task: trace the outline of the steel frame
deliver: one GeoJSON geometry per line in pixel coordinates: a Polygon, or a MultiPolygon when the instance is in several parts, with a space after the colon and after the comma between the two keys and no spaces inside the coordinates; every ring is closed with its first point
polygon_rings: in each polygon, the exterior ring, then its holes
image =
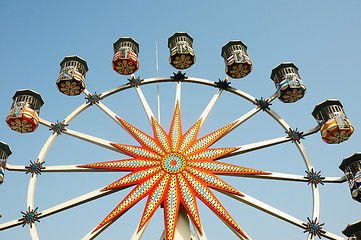
{"type": "MultiPolygon", "coordinates": [[[[294,217],[245,194],[242,197],[237,195],[217,190],[220,192],[246,204],[300,228],[305,229],[306,223],[294,217]]],[[[120,190],[105,190],[98,189],[47,209],[41,211],[40,219],[52,215],[113,193],[120,190]]],[[[290,137],[286,136],[240,146],[240,149],[226,156],[233,156],[287,142],[291,141],[290,137]]],[[[92,136],[66,128],[63,133],[90,143],[124,154],[127,154],[111,145],[110,141],[92,136]]],[[[185,210],[181,209],[176,228],[175,240],[183,240],[185,236],[189,236],[192,240],[197,238],[191,233],[187,214],[185,210]]],[[[267,175],[239,175],[239,177],[258,178],[286,181],[308,182],[304,176],[284,173],[271,172],[267,175]]],[[[43,172],[88,172],[111,171],[109,170],[99,170],[87,168],[81,168],[74,165],[65,165],[61,166],[44,166],[43,172]]],[[[198,78],[189,77],[181,81],[177,82],[175,101],[176,102],[181,100],[181,86],[182,82],[200,84],[215,87],[216,83],[212,81],[198,78]]],[[[30,209],[34,209],[34,197],[37,180],[37,174],[30,176],[27,199],[27,205],[30,209]]],[[[214,95],[200,117],[201,127],[224,90],[219,89],[214,95]]],[[[318,185],[311,184],[312,188],[313,202],[313,210],[312,219],[319,218],[319,209],[320,203],[318,185]]],[[[42,163],[48,151],[59,134],[53,132],[43,146],[38,156],[38,162],[42,163]]],[[[151,122],[152,117],[155,117],[142,92],[140,86],[136,86],[135,89],[143,106],[149,120],[151,122]]],[[[310,171],[313,167],[312,163],[301,141],[294,141],[305,163],[307,170],[310,171]]],[[[230,131],[236,128],[259,112],[262,108],[256,107],[234,121],[237,121],[230,131]]],[[[93,103],[126,131],[129,133],[117,119],[118,116],[101,102],[93,103]]],[[[227,91],[245,99],[254,104],[256,104],[257,99],[250,95],[238,89],[228,86],[227,91]]],[[[88,102],[83,104],[76,109],[64,120],[64,124],[69,124],[75,117],[92,105],[88,102]]],[[[131,88],[133,87],[128,83],[102,93],[100,96],[103,99],[121,91],[131,88]]],[[[157,77],[142,80],[141,85],[166,82],[174,82],[174,79],[167,77],[157,77]]],[[[287,131],[290,127],[277,113],[269,109],[263,109],[287,131]]],[[[82,238],[84,240],[95,238],[115,221],[116,219],[95,231],[93,229],[82,238]]],[[[23,224],[19,220],[14,220],[6,223],[0,224],[0,231],[23,224]]],[[[346,181],[346,177],[326,177],[322,182],[329,183],[342,183],[346,181]]],[[[7,163],[6,169],[10,171],[27,171],[26,166],[11,165],[7,163]]],[[[344,238],[326,231],[320,235],[326,238],[339,240],[344,238]]],[[[31,238],[35,240],[39,239],[35,223],[30,229],[31,238]]],[[[146,227],[146,225],[139,233],[136,229],[131,239],[136,240],[140,239],[146,227]]],[[[319,126],[303,132],[303,136],[307,136],[315,133],[319,131],[319,126]]],[[[207,240],[205,234],[201,235],[194,226],[198,240],[207,240]]],[[[52,123],[40,118],[40,123],[45,126],[50,128],[52,123]]],[[[271,103],[277,96],[277,92],[266,100],[271,103]]],[[[92,95],[87,89],[83,92],[87,97],[92,95]]],[[[314,236],[308,234],[307,240],[314,240],[314,236]]],[[[240,234],[234,231],[240,239],[244,239],[240,234]]],[[[224,79],[228,82],[228,76],[224,79]]]]}

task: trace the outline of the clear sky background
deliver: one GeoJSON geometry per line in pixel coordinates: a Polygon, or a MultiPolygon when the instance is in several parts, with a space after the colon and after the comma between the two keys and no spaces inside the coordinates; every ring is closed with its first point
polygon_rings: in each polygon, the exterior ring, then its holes
{"type": "MultiPolygon", "coordinates": [[[[302,131],[315,127],[317,123],[311,114],[315,105],[327,99],[339,99],[356,131],[350,139],[338,145],[329,145],[323,142],[319,133],[307,137],[303,142],[317,171],[321,171],[323,176],[342,176],[339,166],[343,158],[361,150],[360,75],[361,1],[343,1],[187,1],[11,1],[1,0],[0,5],[0,69],[1,73],[0,128],[0,140],[9,144],[13,152],[8,162],[17,165],[28,165],[30,160],[34,161],[51,132],[44,125],[32,134],[20,134],[9,129],[5,122],[16,90],[29,88],[40,93],[45,101],[39,116],[51,122],[61,121],[85,100],[84,95],[69,97],[60,93],[55,85],[63,58],[69,55],[78,55],[87,61],[89,68],[86,78],[87,90],[99,93],[128,82],[126,76],[121,76],[112,70],[113,42],[120,37],[133,37],[140,45],[140,68],[135,75],[145,78],[156,77],[155,45],[157,41],[159,54],[159,76],[170,76],[175,70],[168,63],[169,51],[166,40],[175,32],[186,31],[194,38],[194,48],[197,58],[196,65],[185,71],[187,75],[217,81],[225,77],[223,58],[220,57],[221,47],[230,40],[242,40],[248,47],[248,52],[255,69],[244,79],[231,79],[231,85],[258,98],[271,96],[276,89],[270,78],[271,70],[281,62],[295,62],[308,91],[303,99],[293,104],[284,104],[276,99],[271,107],[287,121],[289,125],[302,131]]],[[[41,220],[37,227],[41,239],[79,239],[104,219],[130,190],[111,195],[41,220]]],[[[296,183],[226,177],[226,181],[239,190],[305,221],[312,213],[311,187],[305,183],[296,183]]],[[[38,179],[35,202],[40,211],[111,183],[122,177],[125,173],[43,173],[38,179]]],[[[300,229],[225,196],[215,193],[240,226],[255,240],[267,239],[271,240],[306,239],[306,234],[300,229]]],[[[347,224],[360,220],[361,205],[351,199],[348,183],[320,185],[321,208],[320,219],[326,230],[341,236],[347,224]]],[[[291,142],[235,157],[227,162],[261,170],[304,175],[306,169],[298,150],[291,142]]],[[[45,165],[67,165],[124,159],[121,155],[64,135],[57,138],[45,159],[45,165]]],[[[0,187],[0,223],[20,218],[21,212],[26,210],[26,199],[29,176],[23,173],[6,171],[4,184],[0,187]]],[[[265,113],[261,112],[216,144],[221,147],[238,146],[285,135],[284,130],[265,113]]],[[[125,132],[96,107],[91,107],[72,122],[69,128],[119,143],[136,144],[125,132]]],[[[254,107],[245,101],[225,92],[210,115],[201,131],[200,137],[231,122],[254,107]]],[[[105,104],[127,121],[151,135],[151,128],[133,88],[104,100],[105,104]]],[[[215,88],[183,84],[181,115],[184,132],[195,122],[215,92],[215,88]]],[[[97,239],[129,239],[141,218],[145,203],[144,199],[103,233],[97,239]]],[[[208,239],[238,239],[203,203],[199,202],[201,220],[208,239]]],[[[175,84],[160,84],[161,124],[168,130],[173,110],[175,84]]],[[[158,209],[142,239],[158,239],[163,231],[163,211],[158,209]]],[[[30,239],[28,227],[18,227],[0,232],[0,239],[30,239]]],[[[154,112],[157,113],[156,84],[142,88],[154,112]]]]}

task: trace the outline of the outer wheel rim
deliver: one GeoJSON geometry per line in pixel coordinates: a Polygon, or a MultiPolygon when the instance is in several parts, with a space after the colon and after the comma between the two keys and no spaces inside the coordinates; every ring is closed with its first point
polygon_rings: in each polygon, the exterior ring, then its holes
{"type": "MultiPolygon", "coordinates": [[[[130,84],[125,84],[123,85],[100,94],[102,98],[107,97],[121,91],[131,88],[130,84]]],[[[28,192],[28,206],[34,207],[34,201],[31,195],[32,188],[36,189],[35,188],[37,178],[36,176],[30,179],[28,192]]],[[[243,92],[237,89],[231,88],[228,91],[249,101],[255,104],[255,98],[250,95],[243,92]]],[[[189,78],[183,81],[193,83],[206,85],[215,87],[215,82],[204,79],[193,78],[189,78]]],[[[313,202],[314,206],[313,219],[318,216],[319,201],[318,198],[318,189],[313,187],[313,202]]],[[[149,84],[165,82],[174,82],[173,78],[151,78],[143,80],[142,84],[149,84]]],[[[77,109],[79,109],[78,113],[74,114],[77,110],[76,110],[67,117],[64,123],[68,123],[72,121],[79,113],[85,110],[88,106],[84,104],[77,109]]],[[[44,150],[44,146],[48,144],[48,150],[57,136],[51,135],[46,143],[44,144],[43,149],[38,156],[45,155],[41,158],[45,158],[47,150],[44,150]]],[[[306,165],[309,170],[312,168],[312,164],[309,160],[306,150],[302,145],[298,147],[304,158],[308,159],[306,162],[306,165]]],[[[289,127],[287,123],[283,121],[277,121],[284,129],[288,129],[289,127]]],[[[29,230],[36,240],[37,232],[35,227],[34,227],[29,230]]],[[[275,119],[278,115],[272,111],[265,111],[269,114],[275,119]]],[[[272,101],[276,96],[276,94],[270,97],[272,101]]],[[[89,92],[85,91],[88,96],[89,92]]]]}

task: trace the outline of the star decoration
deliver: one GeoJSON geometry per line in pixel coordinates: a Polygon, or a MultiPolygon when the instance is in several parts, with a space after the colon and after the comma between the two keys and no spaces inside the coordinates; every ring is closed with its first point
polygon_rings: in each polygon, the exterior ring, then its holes
{"type": "Polygon", "coordinates": [[[30,210],[30,207],[27,208],[29,209],[25,212],[20,211],[23,215],[21,219],[19,219],[17,220],[22,222],[22,227],[23,227],[27,224],[29,224],[31,229],[33,223],[35,223],[35,221],[40,222],[39,219],[39,215],[41,215],[41,213],[38,213],[37,210],[39,208],[37,208],[30,210]]]}
{"type": "Polygon", "coordinates": [[[186,75],[186,73],[182,73],[181,71],[176,72],[178,73],[173,73],[173,76],[169,77],[175,80],[173,81],[181,82],[188,78],[189,77],[184,76],[186,75]]]}
{"type": "Polygon", "coordinates": [[[270,110],[269,106],[273,104],[269,103],[267,99],[266,100],[261,97],[261,99],[256,99],[256,101],[255,105],[256,105],[262,109],[264,112],[267,108],[267,110],[270,110]]]}
{"type": "Polygon", "coordinates": [[[323,230],[322,229],[322,225],[323,227],[324,223],[320,224],[317,220],[317,218],[314,219],[316,220],[311,220],[310,218],[306,218],[308,219],[308,223],[306,224],[302,224],[306,227],[304,232],[309,232],[313,238],[313,236],[318,236],[321,240],[321,234],[327,233],[323,230]]]}
{"type": "Polygon", "coordinates": [[[68,124],[65,124],[63,120],[63,122],[59,122],[58,119],[56,123],[52,123],[51,126],[52,127],[48,130],[52,130],[56,133],[60,135],[62,135],[60,134],[64,131],[66,131],[66,126],[68,126],[68,124]]]}
{"type": "Polygon", "coordinates": [[[324,185],[323,180],[326,178],[321,176],[321,171],[317,172],[312,168],[311,171],[305,171],[307,174],[308,175],[304,178],[308,179],[308,184],[312,183],[313,184],[317,185],[318,184],[324,185]]]}
{"type": "Polygon", "coordinates": [[[227,80],[225,79],[223,80],[219,79],[219,81],[215,83],[216,85],[216,87],[220,88],[218,89],[226,90],[228,89],[230,84],[231,84],[231,82],[227,82],[227,80]]]}
{"type": "Polygon", "coordinates": [[[292,142],[298,142],[301,140],[299,139],[304,139],[303,134],[303,132],[299,132],[297,128],[294,130],[290,128],[288,129],[290,130],[285,132],[287,133],[289,138],[290,138],[292,142]]]}
{"type": "Polygon", "coordinates": [[[30,165],[28,166],[26,166],[26,174],[31,173],[32,177],[34,174],[38,174],[41,175],[42,168],[43,170],[44,168],[42,164],[45,162],[41,162],[43,163],[37,161],[33,162],[30,159],[30,165]]]}
{"type": "Polygon", "coordinates": [[[218,216],[246,239],[248,237],[230,215],[211,191],[210,188],[217,189],[242,196],[244,195],[215,175],[220,174],[234,175],[251,174],[270,174],[266,172],[215,161],[219,157],[224,156],[238,149],[237,147],[227,148],[208,148],[231,129],[238,121],[232,123],[220,129],[201,138],[197,139],[197,135],[201,124],[201,119],[196,122],[186,133],[182,134],[179,104],[177,102],[168,135],[153,117],[152,124],[154,137],[149,136],[117,116],[118,120],[142,146],[135,146],[113,143],[111,144],[133,158],[128,159],[82,165],[78,167],[109,169],[132,172],[102,189],[107,190],[121,188],[127,186],[136,185],[133,189],[107,217],[95,228],[94,232],[111,222],[142,199],[148,197],[144,211],[139,225],[138,232],[142,229],[150,219],[158,207],[162,204],[164,205],[164,212],[166,239],[173,240],[179,209],[182,204],[198,230],[202,235],[201,224],[196,199],[197,198],[209,207],[218,216]]]}
{"type": "Polygon", "coordinates": [[[136,87],[140,86],[140,85],[143,80],[139,78],[141,77],[137,76],[139,77],[131,76],[131,79],[128,79],[129,83],[132,87],[136,87]]]}
{"type": "Polygon", "coordinates": [[[87,98],[84,98],[88,100],[88,104],[89,102],[91,106],[92,105],[96,103],[99,103],[100,100],[102,100],[102,97],[98,94],[95,92],[94,94],[90,94],[87,98]]]}

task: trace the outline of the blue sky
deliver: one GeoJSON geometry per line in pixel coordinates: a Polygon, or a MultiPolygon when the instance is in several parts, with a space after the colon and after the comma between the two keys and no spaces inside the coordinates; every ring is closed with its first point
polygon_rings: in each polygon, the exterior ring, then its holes
{"type": "MultiPolygon", "coordinates": [[[[187,75],[216,81],[225,77],[223,60],[220,55],[221,47],[230,40],[242,40],[248,47],[248,53],[254,66],[252,73],[244,79],[231,79],[231,85],[258,98],[271,96],[276,89],[269,77],[272,69],[282,62],[293,62],[298,66],[301,77],[307,88],[307,95],[297,103],[287,105],[275,99],[271,107],[293,127],[304,130],[316,127],[316,122],[311,115],[315,105],[326,99],[339,99],[355,130],[354,135],[346,142],[336,145],[325,145],[318,133],[306,138],[303,142],[316,169],[326,176],[343,176],[338,167],[343,158],[360,151],[360,101],[359,94],[361,85],[359,70],[361,50],[360,15],[361,3],[357,1],[275,1],[60,1],[0,1],[0,52],[1,90],[0,113],[3,120],[0,124],[0,140],[8,143],[13,151],[8,163],[27,166],[30,160],[34,161],[50,133],[44,125],[32,134],[21,134],[11,131],[5,122],[15,92],[19,89],[30,88],[40,93],[45,101],[40,117],[52,122],[61,121],[72,111],[85,101],[84,96],[68,97],[58,92],[55,83],[60,69],[59,64],[66,55],[78,55],[87,61],[89,68],[86,79],[87,90],[99,93],[127,82],[127,78],[112,71],[113,42],[120,37],[133,37],[140,45],[140,68],[136,74],[144,79],[156,76],[155,45],[157,41],[159,54],[159,76],[170,76],[175,70],[168,63],[169,51],[166,40],[175,32],[186,31],[194,38],[194,48],[197,58],[196,64],[186,71],[187,75]]],[[[126,195],[124,191],[41,220],[37,227],[41,239],[79,239],[102,220],[126,195]]],[[[311,189],[307,184],[271,181],[224,178],[237,189],[303,220],[311,215],[311,189]]],[[[108,184],[122,177],[124,173],[98,174],[55,173],[40,175],[37,185],[35,203],[42,210],[108,184]]],[[[254,239],[306,239],[304,231],[219,194],[221,201],[244,230],[254,239]]],[[[325,223],[324,229],[341,236],[347,224],[360,220],[360,205],[351,199],[347,183],[341,184],[326,184],[320,187],[321,205],[320,221],[325,223]]],[[[295,146],[286,144],[242,155],[229,161],[234,164],[269,171],[304,174],[305,166],[295,146]]],[[[124,157],[61,134],[45,158],[46,165],[76,164],[120,159],[124,157]]],[[[20,211],[25,211],[29,175],[16,172],[6,172],[4,184],[0,186],[0,224],[21,217],[20,211]]],[[[217,144],[223,147],[236,146],[283,136],[285,131],[268,116],[262,112],[217,144]]],[[[136,144],[133,140],[128,136],[98,109],[92,107],[75,119],[69,128],[121,143],[136,144]]],[[[200,134],[205,135],[234,120],[252,108],[248,103],[225,92],[215,107],[200,134]]],[[[184,83],[182,95],[182,119],[184,132],[195,122],[217,89],[184,83]]],[[[135,92],[131,89],[103,101],[125,120],[150,134],[151,129],[135,92]]],[[[99,237],[99,239],[126,239],[130,237],[141,217],[145,202],[141,201],[99,237]]],[[[201,219],[208,239],[236,239],[235,235],[222,224],[203,204],[199,203],[201,219]]],[[[160,85],[162,124],[168,129],[173,109],[175,86],[171,84],[160,85]]],[[[159,209],[142,239],[153,239],[161,235],[163,224],[163,213],[159,209]]],[[[17,227],[0,233],[1,239],[30,239],[28,228],[17,227]]],[[[156,112],[156,86],[144,86],[143,90],[152,108],[156,112]]]]}

